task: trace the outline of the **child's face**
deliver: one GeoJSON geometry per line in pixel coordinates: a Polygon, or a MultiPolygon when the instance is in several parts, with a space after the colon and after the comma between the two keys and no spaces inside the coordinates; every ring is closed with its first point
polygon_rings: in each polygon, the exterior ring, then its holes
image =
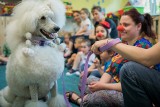
{"type": "Polygon", "coordinates": [[[68,43],[69,41],[69,36],[67,35],[65,36],[64,37],[64,41],[68,43]]]}
{"type": "Polygon", "coordinates": [[[81,51],[85,54],[87,54],[89,52],[90,48],[91,47],[87,46],[87,43],[83,42],[81,44],[81,51]]]}
{"type": "Polygon", "coordinates": [[[107,32],[103,26],[98,26],[97,25],[95,34],[97,39],[100,40],[106,39],[108,37],[107,32]]]}
{"type": "Polygon", "coordinates": [[[82,10],[80,12],[82,20],[83,20],[87,19],[88,15],[82,10]]]}
{"type": "Polygon", "coordinates": [[[104,51],[104,52],[100,54],[100,59],[105,61],[106,60],[111,58],[111,55],[106,51],[104,51]]]}
{"type": "Polygon", "coordinates": [[[76,41],[75,40],[74,46],[77,50],[80,46],[80,43],[76,41]]]}

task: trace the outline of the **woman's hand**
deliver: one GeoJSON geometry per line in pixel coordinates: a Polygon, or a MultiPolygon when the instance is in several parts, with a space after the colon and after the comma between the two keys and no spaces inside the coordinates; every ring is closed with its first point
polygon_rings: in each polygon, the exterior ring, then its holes
{"type": "Polygon", "coordinates": [[[108,43],[108,42],[112,40],[113,39],[106,39],[104,40],[97,41],[92,45],[91,50],[92,52],[96,54],[100,54],[101,52],[100,53],[99,48],[103,46],[108,43]]]}
{"type": "Polygon", "coordinates": [[[92,82],[88,85],[89,89],[93,92],[100,90],[104,90],[103,89],[105,83],[99,82],[101,81],[95,81],[97,82],[92,82]]]}

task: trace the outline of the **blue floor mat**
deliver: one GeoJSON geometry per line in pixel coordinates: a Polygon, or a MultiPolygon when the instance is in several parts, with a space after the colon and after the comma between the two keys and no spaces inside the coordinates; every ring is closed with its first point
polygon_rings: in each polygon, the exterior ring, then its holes
{"type": "MultiPolygon", "coordinates": [[[[69,76],[67,76],[65,75],[68,70],[65,68],[64,71],[64,76],[65,90],[68,91],[73,91],[79,94],[78,85],[79,81],[79,77],[75,75],[69,76]]],[[[6,76],[5,72],[6,70],[6,66],[4,65],[0,65],[0,89],[4,88],[7,84],[6,81],[6,76]]],[[[59,93],[63,94],[62,80],[62,76],[58,81],[58,87],[59,93]]],[[[79,107],[77,106],[73,104],[72,103],[72,107],[79,107]]]]}

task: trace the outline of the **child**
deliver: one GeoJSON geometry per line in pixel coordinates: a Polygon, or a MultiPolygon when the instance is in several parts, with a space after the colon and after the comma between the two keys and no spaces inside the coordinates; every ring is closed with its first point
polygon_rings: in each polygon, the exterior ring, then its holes
{"type": "MultiPolygon", "coordinates": [[[[90,52],[91,45],[91,41],[89,40],[83,40],[81,43],[81,52],[77,52],[79,53],[77,54],[75,59],[73,65],[72,69],[68,72],[67,71],[67,75],[70,75],[76,73],[78,75],[79,75],[82,70],[83,72],[85,62],[86,62],[87,57],[89,50],[90,52]],[[76,72],[76,71],[80,71],[80,72],[76,72]]],[[[92,65],[95,58],[95,54],[92,54],[89,59],[88,65],[90,65],[88,66],[92,65]]]]}
{"type": "MultiPolygon", "coordinates": [[[[88,73],[90,76],[94,76],[100,78],[106,70],[110,65],[111,63],[111,59],[114,53],[113,51],[109,50],[107,51],[105,51],[100,54],[100,59],[96,58],[94,61],[94,62],[88,69],[88,73]]],[[[80,77],[82,77],[84,73],[82,72],[80,77]]]]}
{"type": "Polygon", "coordinates": [[[67,52],[64,53],[64,57],[66,58],[70,56],[72,52],[73,44],[73,43],[70,38],[71,38],[71,33],[66,33],[64,36],[64,43],[66,44],[66,48],[67,52]]]}
{"type": "Polygon", "coordinates": [[[77,52],[79,52],[81,48],[80,49],[80,45],[84,38],[83,37],[79,37],[75,39],[75,42],[72,50],[72,54],[70,58],[68,60],[66,66],[69,70],[70,69],[72,64],[73,64],[74,60],[76,56],[77,52]]]}
{"type": "Polygon", "coordinates": [[[110,38],[110,34],[111,30],[110,25],[107,21],[101,21],[95,28],[95,32],[96,40],[102,40],[108,38],[110,38]]]}
{"type": "Polygon", "coordinates": [[[89,10],[86,8],[82,8],[81,11],[80,10],[82,20],[80,29],[78,31],[76,34],[77,35],[89,35],[91,33],[92,25],[92,24],[89,18],[90,16],[89,10]]]}
{"type": "Polygon", "coordinates": [[[3,53],[4,54],[0,55],[0,64],[2,64],[2,65],[7,63],[9,55],[11,54],[11,51],[8,46],[6,42],[5,42],[3,46],[3,53]]]}

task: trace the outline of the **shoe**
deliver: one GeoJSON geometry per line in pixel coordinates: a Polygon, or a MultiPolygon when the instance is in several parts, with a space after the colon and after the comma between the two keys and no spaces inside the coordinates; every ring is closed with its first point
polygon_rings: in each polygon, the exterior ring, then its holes
{"type": "Polygon", "coordinates": [[[67,71],[66,76],[69,76],[74,75],[72,73],[68,72],[67,71]]]}
{"type": "Polygon", "coordinates": [[[69,64],[65,64],[65,66],[67,69],[71,69],[73,67],[69,64]]]}
{"type": "Polygon", "coordinates": [[[72,69],[70,71],[65,74],[68,76],[72,76],[70,75],[76,74],[77,76],[78,72],[77,74],[75,73],[79,71],[72,69]]]}
{"type": "Polygon", "coordinates": [[[78,76],[81,74],[79,73],[81,72],[77,71],[74,73],[78,76]]]}
{"type": "Polygon", "coordinates": [[[80,106],[80,102],[79,104],[78,100],[81,100],[80,96],[77,94],[73,92],[66,92],[65,94],[69,101],[70,102],[76,104],[78,106],[80,106]]]}

